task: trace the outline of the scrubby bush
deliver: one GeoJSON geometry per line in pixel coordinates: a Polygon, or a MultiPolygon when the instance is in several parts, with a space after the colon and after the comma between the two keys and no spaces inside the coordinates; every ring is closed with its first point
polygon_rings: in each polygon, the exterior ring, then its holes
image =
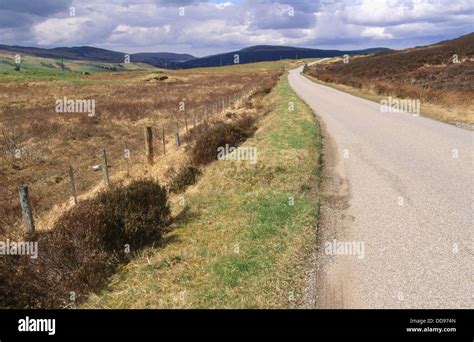
{"type": "Polygon", "coordinates": [[[184,167],[172,177],[172,179],[169,184],[169,191],[173,193],[178,193],[184,191],[188,186],[196,183],[198,178],[201,173],[199,169],[192,165],[187,165],[184,167]]]}
{"type": "Polygon", "coordinates": [[[171,218],[165,189],[152,181],[136,181],[127,186],[118,186],[100,194],[97,198],[81,202],[77,206],[65,213],[49,231],[39,231],[37,235],[38,249],[38,259],[31,259],[27,256],[3,256],[0,260],[0,308],[50,308],[65,307],[71,304],[70,297],[71,292],[75,293],[77,302],[81,300],[90,292],[98,290],[104,285],[119,263],[125,262],[129,257],[125,250],[125,244],[129,245],[131,253],[139,250],[146,245],[159,241],[168,228],[171,218]]]}
{"type": "Polygon", "coordinates": [[[190,149],[189,155],[190,155],[192,163],[196,165],[205,165],[217,159],[217,148],[228,144],[236,147],[248,138],[253,135],[256,129],[255,124],[256,119],[253,116],[245,115],[233,122],[226,122],[220,121],[207,125],[201,125],[191,132],[192,136],[191,140],[195,140],[190,149]]]}
{"type": "Polygon", "coordinates": [[[166,190],[154,182],[148,181],[136,181],[125,187],[119,186],[101,194],[97,199],[105,208],[106,212],[105,221],[107,228],[106,239],[105,243],[111,250],[123,248],[124,244],[128,244],[133,248],[139,249],[151,241],[155,241],[160,239],[170,223],[170,210],[167,201],[167,195],[166,190]]]}

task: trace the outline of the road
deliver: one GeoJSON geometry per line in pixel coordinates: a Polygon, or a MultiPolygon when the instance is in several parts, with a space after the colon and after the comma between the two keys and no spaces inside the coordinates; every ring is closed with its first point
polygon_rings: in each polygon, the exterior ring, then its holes
{"type": "Polygon", "coordinates": [[[324,129],[323,135],[325,168],[321,191],[323,199],[321,226],[318,233],[321,240],[314,257],[314,269],[308,275],[308,286],[305,292],[305,307],[332,308],[474,308],[473,217],[473,138],[474,132],[407,113],[381,113],[379,104],[313,82],[302,76],[302,67],[290,72],[288,77],[291,87],[316,113],[324,129]],[[360,249],[341,249],[333,253],[329,248],[329,242],[336,246],[338,242],[350,243],[360,249]]]}

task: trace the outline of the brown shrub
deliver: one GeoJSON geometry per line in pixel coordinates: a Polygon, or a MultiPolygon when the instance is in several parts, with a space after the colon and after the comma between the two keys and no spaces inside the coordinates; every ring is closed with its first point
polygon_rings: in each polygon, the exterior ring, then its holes
{"type": "Polygon", "coordinates": [[[157,184],[151,181],[135,181],[126,187],[120,186],[115,187],[110,190],[99,195],[98,200],[106,209],[106,224],[108,228],[105,237],[105,244],[110,250],[119,249],[123,249],[125,244],[129,244],[132,249],[137,249],[141,248],[151,241],[156,241],[160,239],[170,223],[170,210],[167,201],[167,195],[166,190],[157,184]]]}
{"type": "Polygon", "coordinates": [[[27,256],[5,256],[0,259],[0,308],[51,308],[64,307],[71,303],[69,298],[72,290],[76,295],[76,301],[82,300],[89,292],[98,290],[104,285],[119,263],[128,261],[129,256],[125,252],[125,245],[128,244],[132,253],[151,243],[158,241],[167,229],[171,221],[166,192],[161,186],[150,181],[136,181],[127,186],[118,186],[102,194],[96,199],[81,202],[59,219],[52,230],[39,232],[37,236],[38,248],[38,259],[31,259],[27,256]]]}
{"type": "Polygon", "coordinates": [[[187,165],[184,167],[172,177],[172,179],[169,184],[169,191],[172,193],[178,193],[184,191],[188,186],[196,183],[199,176],[201,172],[198,168],[192,165],[187,165]]]}
{"type": "Polygon", "coordinates": [[[191,160],[194,165],[205,165],[217,159],[217,151],[218,147],[228,144],[233,146],[237,146],[251,136],[252,136],[256,129],[255,124],[256,119],[253,116],[245,115],[233,122],[225,122],[219,121],[208,125],[201,125],[191,132],[195,141],[191,146],[189,153],[191,160]]]}

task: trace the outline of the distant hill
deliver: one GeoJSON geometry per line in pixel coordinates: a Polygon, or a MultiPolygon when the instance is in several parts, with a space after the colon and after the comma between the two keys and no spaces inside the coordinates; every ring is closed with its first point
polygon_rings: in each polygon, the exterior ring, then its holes
{"type": "MultiPolygon", "coordinates": [[[[357,54],[365,54],[391,50],[384,48],[377,48],[362,50],[352,50],[348,51],[312,49],[283,46],[260,45],[246,48],[236,51],[199,58],[197,58],[189,54],[180,54],[163,52],[155,53],[140,53],[130,54],[130,63],[143,63],[162,68],[179,69],[185,69],[199,67],[210,67],[230,65],[234,64],[234,55],[239,54],[239,64],[286,59],[315,58],[334,57],[346,54],[352,55],[357,54]]],[[[92,61],[106,63],[124,63],[124,57],[126,53],[88,46],[72,47],[61,47],[48,49],[32,47],[10,46],[0,44],[0,51],[7,51],[35,57],[47,58],[51,59],[80,60],[92,61]]]]}
{"type": "MultiPolygon", "coordinates": [[[[385,88],[389,88],[397,84],[404,84],[402,88],[407,92],[409,87],[415,87],[448,91],[474,91],[474,32],[455,39],[444,41],[431,45],[418,47],[395,51],[390,51],[361,58],[356,58],[347,64],[339,62],[322,65],[315,65],[309,68],[308,73],[324,81],[334,82],[359,87],[365,84],[384,83],[385,88]],[[454,54],[458,57],[459,63],[454,63],[454,54]]],[[[406,95],[416,97],[416,93],[410,93],[406,95]]]]}
{"type": "MultiPolygon", "coordinates": [[[[2,45],[0,43],[0,50],[8,51],[37,57],[57,59],[84,60],[111,63],[123,63],[124,59],[125,53],[88,46],[74,47],[62,47],[47,49],[40,48],[2,45]]],[[[168,66],[172,67],[177,64],[188,61],[196,57],[188,54],[179,54],[163,52],[164,53],[142,53],[130,54],[130,62],[137,63],[146,63],[158,67],[168,66]]]]}
{"type": "Polygon", "coordinates": [[[172,67],[181,63],[189,61],[197,58],[188,54],[179,54],[169,53],[163,52],[165,53],[138,53],[131,55],[131,59],[135,62],[145,63],[159,67],[172,67]]]}
{"type": "Polygon", "coordinates": [[[367,94],[371,97],[377,99],[390,97],[407,99],[420,101],[423,114],[442,121],[461,125],[465,127],[472,127],[474,120],[474,32],[455,39],[440,42],[436,44],[354,58],[345,64],[341,60],[328,63],[315,64],[307,68],[305,72],[320,81],[348,86],[358,94],[367,94]]]}
{"type": "Polygon", "coordinates": [[[320,58],[342,56],[346,54],[353,55],[366,54],[385,51],[390,51],[390,49],[384,48],[376,48],[361,50],[349,50],[345,51],[339,50],[327,50],[303,48],[283,46],[259,45],[246,48],[236,51],[199,58],[194,59],[178,64],[177,67],[182,68],[210,67],[219,66],[230,65],[234,64],[235,55],[239,55],[239,63],[242,64],[266,61],[273,61],[283,59],[320,58]]]}
{"type": "MultiPolygon", "coordinates": [[[[163,52],[157,53],[140,53],[130,54],[130,61],[134,63],[146,63],[157,67],[176,68],[188,68],[221,66],[234,64],[234,55],[239,54],[239,63],[241,64],[265,61],[273,61],[283,59],[316,58],[333,57],[345,55],[364,54],[390,50],[383,48],[377,48],[362,50],[352,50],[348,51],[334,50],[325,50],[280,46],[261,45],[245,48],[240,50],[227,53],[214,55],[201,58],[197,58],[189,54],[179,54],[163,52]]],[[[38,57],[56,59],[85,60],[109,63],[123,63],[125,53],[88,46],[74,47],[62,47],[47,49],[32,47],[10,46],[0,44],[0,50],[8,51],[38,57]]]]}

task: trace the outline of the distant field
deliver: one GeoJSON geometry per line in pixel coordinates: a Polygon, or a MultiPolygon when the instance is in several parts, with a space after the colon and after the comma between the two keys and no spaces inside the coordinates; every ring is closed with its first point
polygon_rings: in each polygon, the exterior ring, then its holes
{"type": "Polygon", "coordinates": [[[4,51],[0,50],[0,82],[36,80],[74,79],[79,77],[83,73],[144,70],[161,70],[150,65],[142,63],[108,63],[80,60],[56,59],[37,57],[25,55],[21,55],[20,71],[15,71],[15,53],[8,51],[4,51]]]}
{"type": "Polygon", "coordinates": [[[264,89],[275,82],[284,65],[277,63],[262,63],[221,68],[211,68],[182,71],[166,71],[158,69],[115,72],[93,72],[89,75],[83,75],[78,71],[92,66],[79,62],[73,65],[66,62],[66,66],[75,67],[77,71],[63,71],[45,66],[39,68],[35,57],[31,62],[34,67],[28,72],[30,60],[25,57],[22,71],[0,71],[0,227],[19,223],[20,215],[17,186],[28,183],[36,215],[40,216],[57,205],[67,203],[70,195],[69,185],[65,170],[68,165],[72,165],[76,171],[78,193],[82,194],[101,183],[101,173],[91,171],[91,167],[99,163],[98,150],[106,147],[109,160],[111,177],[123,175],[126,165],[122,154],[126,145],[131,151],[131,170],[135,177],[146,176],[138,164],[145,162],[143,130],[145,125],[150,125],[154,128],[156,153],[161,155],[161,129],[164,128],[169,153],[176,150],[174,144],[175,121],[179,120],[180,128],[184,131],[184,114],[178,110],[180,102],[185,101],[189,127],[193,111],[202,122],[204,114],[203,109],[207,104],[210,115],[222,110],[216,107],[216,101],[242,91],[264,89]],[[72,99],[94,99],[96,104],[96,116],[90,117],[85,113],[55,113],[55,100],[65,98],[72,99]],[[13,149],[21,149],[21,158],[15,159],[13,149]]]}
{"type": "Polygon", "coordinates": [[[377,98],[388,96],[402,98],[419,99],[421,103],[422,113],[442,121],[453,123],[474,124],[474,101],[472,97],[474,90],[474,33],[459,38],[430,46],[381,53],[365,57],[354,57],[346,64],[340,59],[331,63],[313,65],[306,70],[306,74],[324,82],[343,85],[373,95],[377,98]],[[455,63],[456,55],[459,63],[455,63]]]}

